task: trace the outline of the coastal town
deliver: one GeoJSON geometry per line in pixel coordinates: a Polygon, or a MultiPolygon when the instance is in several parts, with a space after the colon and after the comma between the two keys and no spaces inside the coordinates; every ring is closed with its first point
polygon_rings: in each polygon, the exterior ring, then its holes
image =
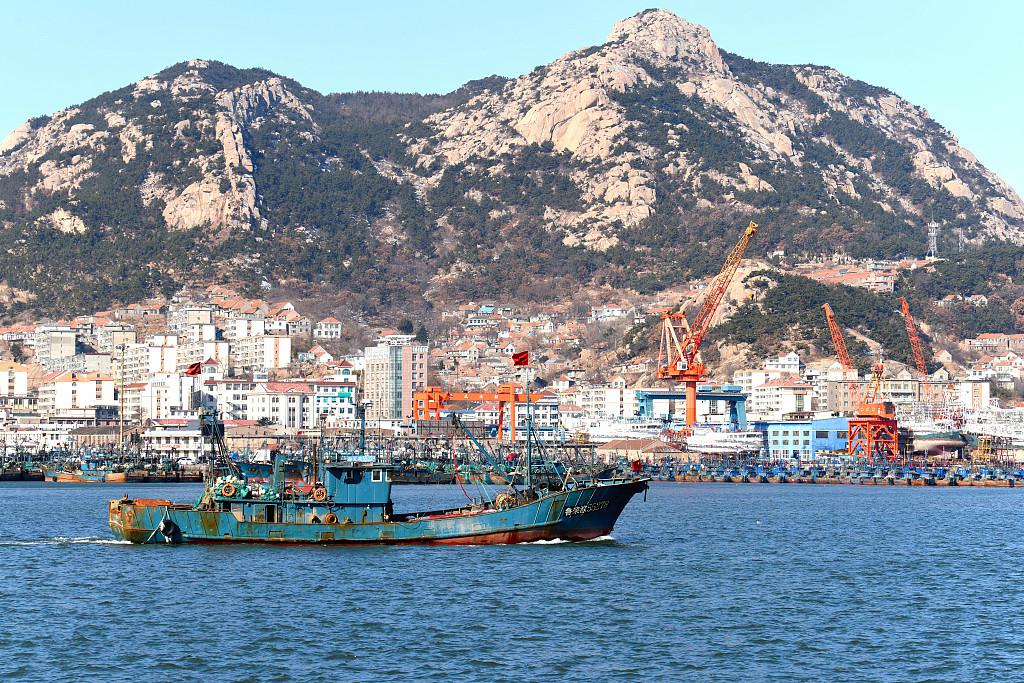
{"type": "MultiPolygon", "coordinates": [[[[1024,419],[1024,405],[1012,396],[1024,376],[1024,335],[986,333],[962,342],[958,363],[947,350],[936,353],[936,370],[926,374],[896,363],[879,379],[845,366],[834,356],[803,357],[795,351],[714,372],[701,387],[695,424],[684,424],[684,396],[673,383],[657,379],[658,350],[650,345],[629,358],[618,352],[623,335],[641,329],[649,336],[679,302],[701,302],[711,278],[647,301],[579,299],[556,305],[524,308],[502,301],[469,301],[442,311],[430,325],[404,319],[379,327],[360,319],[309,315],[291,302],[247,297],[222,284],[67,319],[16,323],[0,329],[0,451],[6,454],[126,449],[171,461],[200,462],[207,445],[199,425],[202,410],[223,420],[226,442],[237,450],[276,449],[302,439],[369,428],[378,435],[416,437],[430,421],[456,414],[495,439],[525,439],[527,418],[541,441],[596,444],[607,458],[630,457],[650,462],[733,450],[759,454],[776,461],[808,461],[849,450],[850,420],[874,380],[880,396],[893,404],[904,435],[900,448],[964,457],[981,442],[1015,460],[1022,452],[1014,426],[1024,419]],[[501,400],[502,388],[528,386],[533,398],[529,412],[501,400]],[[912,434],[957,433],[955,437],[913,446],[912,434]],[[429,414],[421,406],[431,396],[449,399],[429,414]],[[526,354],[528,369],[514,362],[526,354]]],[[[891,292],[896,272],[929,263],[854,263],[837,260],[798,265],[793,271],[819,281],[891,292]]]]}

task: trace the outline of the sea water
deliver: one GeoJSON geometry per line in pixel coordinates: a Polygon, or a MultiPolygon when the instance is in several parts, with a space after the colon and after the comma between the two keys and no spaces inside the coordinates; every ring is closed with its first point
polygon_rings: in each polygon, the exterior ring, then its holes
{"type": "MultiPolygon", "coordinates": [[[[472,547],[276,547],[268,545],[139,546],[114,542],[107,526],[106,500],[123,495],[191,501],[201,490],[195,485],[132,486],[0,483],[0,681],[560,681],[878,681],[883,680],[1018,681],[1024,678],[1024,600],[1021,509],[1024,491],[1002,489],[654,483],[647,498],[633,498],[610,537],[591,542],[472,547]]],[[[465,501],[458,487],[404,487],[394,487],[396,511],[431,508],[465,501]]]]}

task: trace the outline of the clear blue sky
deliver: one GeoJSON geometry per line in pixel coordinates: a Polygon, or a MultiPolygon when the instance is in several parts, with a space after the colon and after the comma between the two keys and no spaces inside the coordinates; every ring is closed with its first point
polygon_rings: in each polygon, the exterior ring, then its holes
{"type": "MultiPolygon", "coordinates": [[[[263,66],[323,92],[363,89],[430,92],[448,91],[470,79],[492,74],[519,75],[570,50],[602,42],[614,22],[652,5],[653,1],[552,0],[412,2],[292,2],[185,0],[158,3],[50,0],[4,4],[0,29],[0,138],[30,116],[50,113],[192,57],[214,58],[237,66],[263,66]]],[[[849,75],[888,88],[926,108],[985,163],[1024,194],[1024,137],[1019,130],[1024,103],[1024,3],[1011,0],[865,0],[843,3],[814,0],[663,0],[659,6],[709,27],[719,47],[763,62],[828,64],[849,75]]]]}

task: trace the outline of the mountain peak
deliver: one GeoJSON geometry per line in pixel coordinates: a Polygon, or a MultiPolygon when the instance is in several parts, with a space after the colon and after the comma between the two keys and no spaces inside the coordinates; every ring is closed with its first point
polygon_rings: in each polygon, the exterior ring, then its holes
{"type": "Polygon", "coordinates": [[[765,225],[759,248],[811,255],[840,249],[854,257],[896,258],[925,252],[928,220],[964,229],[967,240],[1008,239],[1024,244],[1024,202],[918,106],[828,68],[764,64],[718,49],[708,29],[663,10],[649,10],[616,23],[606,44],[574,50],[511,81],[494,77],[439,98],[382,92],[323,95],[264,69],[240,69],[212,60],[190,60],[21,127],[0,144],[0,272],[9,286],[37,296],[29,306],[69,312],[74,304],[108,307],[115,296],[163,290],[216,275],[249,284],[310,282],[339,289],[370,306],[425,290],[433,296],[547,296],[556,289],[602,285],[651,291],[712,270],[732,242],[722,224],[744,225],[753,216],[765,225]],[[217,245],[201,262],[190,247],[198,240],[217,245]]]}
{"type": "Polygon", "coordinates": [[[686,62],[703,70],[720,73],[724,73],[727,69],[708,29],[702,25],[691,23],[667,10],[649,9],[616,23],[608,37],[608,43],[616,43],[629,47],[636,55],[660,62],[664,60],[686,62]]]}

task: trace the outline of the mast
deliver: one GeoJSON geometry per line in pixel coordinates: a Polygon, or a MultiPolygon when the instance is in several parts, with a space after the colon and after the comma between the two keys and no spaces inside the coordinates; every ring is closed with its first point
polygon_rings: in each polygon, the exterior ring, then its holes
{"type": "MultiPolygon", "coordinates": [[[[529,367],[528,365],[524,367],[524,386],[526,394],[527,408],[527,436],[526,453],[525,488],[530,490],[533,486],[532,473],[532,407],[530,394],[529,367]]],[[[515,402],[511,403],[514,407],[515,402]]]]}
{"type": "Polygon", "coordinates": [[[360,457],[365,455],[366,435],[366,411],[371,402],[368,401],[363,401],[359,407],[360,423],[359,450],[360,457]]]}

